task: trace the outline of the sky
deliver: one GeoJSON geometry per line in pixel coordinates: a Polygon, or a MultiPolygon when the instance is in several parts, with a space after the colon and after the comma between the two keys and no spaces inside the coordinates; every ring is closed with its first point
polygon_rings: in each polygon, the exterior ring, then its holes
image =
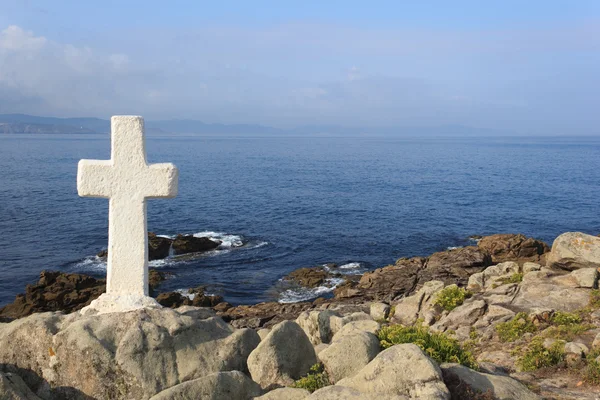
{"type": "Polygon", "coordinates": [[[512,1],[308,1],[162,1],[0,0],[0,112],[65,117],[107,117],[117,114],[138,114],[150,119],[198,119],[208,123],[246,123],[288,128],[309,125],[329,125],[375,127],[460,125],[505,131],[520,135],[600,135],[600,1],[512,1]]]}

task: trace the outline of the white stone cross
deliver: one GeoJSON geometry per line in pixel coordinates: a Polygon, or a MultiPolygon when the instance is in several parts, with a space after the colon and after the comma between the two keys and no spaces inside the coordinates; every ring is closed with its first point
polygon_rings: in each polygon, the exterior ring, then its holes
{"type": "Polygon", "coordinates": [[[146,198],[171,198],[177,196],[178,186],[178,170],[173,164],[167,163],[147,165],[146,156],[143,118],[135,116],[112,116],[111,121],[111,160],[80,160],[78,167],[77,182],[78,194],[83,197],[109,198],[109,221],[107,275],[107,291],[92,308],[104,312],[98,308],[106,308],[112,311],[123,311],[157,303],[148,297],[148,256],[147,211],[146,198]]]}

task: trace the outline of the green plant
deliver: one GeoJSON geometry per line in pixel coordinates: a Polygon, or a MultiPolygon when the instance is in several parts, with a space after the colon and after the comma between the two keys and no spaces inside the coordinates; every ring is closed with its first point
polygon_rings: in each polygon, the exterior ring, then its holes
{"type": "Polygon", "coordinates": [[[388,320],[391,320],[392,318],[395,314],[396,306],[394,305],[392,305],[389,312],[388,316],[388,320]]]}
{"type": "Polygon", "coordinates": [[[501,278],[500,281],[504,284],[514,283],[518,283],[522,282],[523,278],[523,273],[515,273],[507,277],[501,278]]]}
{"type": "Polygon", "coordinates": [[[378,336],[381,347],[385,349],[397,344],[412,343],[420,347],[427,355],[435,360],[439,363],[448,362],[452,362],[459,363],[473,369],[477,369],[477,364],[472,353],[462,347],[458,341],[441,333],[433,333],[423,326],[414,326],[392,325],[379,329],[378,336]]]}
{"type": "Polygon", "coordinates": [[[551,345],[550,348],[545,348],[543,344],[543,339],[539,337],[533,339],[525,351],[522,357],[517,361],[523,371],[533,371],[540,368],[553,366],[563,361],[565,356],[564,347],[564,342],[558,341],[551,345]]]}
{"type": "Polygon", "coordinates": [[[313,392],[323,387],[331,385],[327,374],[324,370],[324,365],[319,363],[312,366],[306,376],[296,380],[292,386],[294,388],[300,388],[305,389],[312,393],[313,392]]]}
{"type": "Polygon", "coordinates": [[[589,305],[592,309],[596,309],[600,308],[600,290],[596,289],[595,289],[591,291],[590,296],[589,305]]]}
{"type": "Polygon", "coordinates": [[[572,325],[581,323],[581,317],[576,314],[565,312],[557,311],[552,317],[551,322],[556,325],[572,325]]]}
{"type": "Polygon", "coordinates": [[[584,380],[587,382],[595,385],[600,384],[600,364],[597,360],[598,356],[600,356],[600,352],[598,349],[587,354],[586,358],[587,362],[587,365],[584,371],[584,380]]]}
{"type": "Polygon", "coordinates": [[[471,297],[472,293],[467,290],[459,287],[455,285],[451,285],[438,292],[434,304],[439,304],[444,310],[450,311],[457,307],[463,303],[465,299],[471,297]]]}
{"type": "Polygon", "coordinates": [[[505,342],[512,342],[516,340],[526,333],[532,333],[536,331],[535,325],[530,321],[528,317],[524,312],[517,313],[511,320],[506,322],[497,324],[496,330],[500,339],[505,342]]]}

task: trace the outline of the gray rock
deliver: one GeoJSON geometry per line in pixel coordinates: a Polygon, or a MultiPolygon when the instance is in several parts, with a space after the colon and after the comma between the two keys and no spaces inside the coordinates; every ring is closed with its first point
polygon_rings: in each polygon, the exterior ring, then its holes
{"type": "MultiPolygon", "coordinates": [[[[296,321],[306,334],[311,342],[315,345],[322,343],[329,343],[334,333],[332,329],[332,320],[341,321],[341,317],[339,313],[329,310],[325,310],[323,311],[311,311],[303,312],[297,317],[296,321]]],[[[337,325],[341,328],[341,323],[337,321],[337,325]]]]}
{"type": "Polygon", "coordinates": [[[598,288],[598,272],[596,268],[582,268],[577,270],[572,271],[570,275],[574,278],[578,286],[584,288],[598,288]]]}
{"type": "Polygon", "coordinates": [[[18,375],[10,373],[0,373],[0,400],[40,400],[40,398],[33,393],[25,383],[18,375]]]}
{"type": "Polygon", "coordinates": [[[315,346],[314,347],[315,352],[317,355],[321,352],[326,349],[331,345],[329,344],[322,343],[315,346]]]}
{"type": "Polygon", "coordinates": [[[260,384],[262,388],[272,388],[278,385],[283,386],[288,386],[306,374],[313,365],[317,363],[316,353],[311,342],[301,327],[293,321],[283,321],[273,327],[271,331],[260,343],[248,358],[248,368],[253,380],[260,384]]]}
{"type": "Polygon", "coordinates": [[[367,393],[371,395],[399,395],[406,396],[410,399],[449,400],[450,395],[442,380],[441,371],[436,363],[429,359],[418,346],[411,344],[400,344],[391,347],[380,353],[353,377],[340,380],[337,385],[355,389],[363,393],[367,393]]]}
{"type": "Polygon", "coordinates": [[[370,307],[370,315],[375,321],[383,320],[387,319],[389,314],[390,308],[388,304],[380,302],[375,302],[377,303],[372,303],[370,307]]]}
{"type": "Polygon", "coordinates": [[[555,268],[560,268],[568,270],[573,270],[583,268],[596,268],[600,267],[600,237],[593,236],[578,232],[570,232],[562,234],[556,238],[553,244],[552,249],[547,259],[548,266],[555,268]]]}
{"type": "Polygon", "coordinates": [[[269,334],[271,330],[268,328],[262,328],[257,331],[257,333],[259,336],[262,341],[268,334],[269,334]]]}
{"type": "Polygon", "coordinates": [[[341,379],[354,376],[357,372],[365,366],[379,353],[380,349],[379,341],[376,336],[370,333],[358,331],[351,335],[346,335],[336,340],[337,334],[334,338],[333,343],[319,354],[319,358],[323,363],[330,379],[334,384],[341,379]]]}
{"type": "Polygon", "coordinates": [[[392,317],[393,322],[408,325],[412,325],[420,318],[424,318],[424,314],[431,314],[434,318],[441,313],[441,309],[436,309],[434,303],[438,292],[444,288],[444,283],[441,281],[429,281],[424,284],[422,288],[417,291],[414,295],[403,298],[395,304],[395,312],[393,318],[392,317]]]}
{"type": "Polygon", "coordinates": [[[482,300],[471,300],[457,307],[433,325],[431,327],[432,331],[444,332],[448,330],[457,330],[463,326],[471,327],[486,313],[488,306],[486,302],[482,300]]]}
{"type": "MultiPolygon", "coordinates": [[[[334,386],[328,386],[314,392],[307,400],[409,400],[408,397],[400,395],[387,395],[363,393],[355,389],[336,385],[334,386]]],[[[421,400],[427,400],[425,397],[421,400]]]]}
{"type": "Polygon", "coordinates": [[[310,396],[310,392],[308,390],[297,388],[289,388],[279,388],[269,392],[262,396],[254,398],[254,400],[303,400],[310,396]]]}
{"type": "Polygon", "coordinates": [[[346,324],[334,335],[332,339],[332,343],[339,340],[343,337],[348,335],[352,335],[361,332],[367,332],[373,334],[377,333],[381,326],[378,322],[371,320],[359,320],[357,321],[353,321],[346,324]]]}
{"type": "Polygon", "coordinates": [[[522,268],[523,274],[526,274],[530,272],[538,271],[541,269],[541,265],[536,263],[530,262],[525,262],[522,268]]]}
{"type": "Polygon", "coordinates": [[[573,354],[581,356],[589,353],[589,349],[585,344],[576,342],[567,342],[564,347],[564,349],[565,353],[570,354],[568,353],[573,354]]]}
{"type": "Polygon", "coordinates": [[[592,344],[592,348],[596,349],[600,348],[600,333],[598,333],[595,337],[592,344]]]}
{"type": "Polygon", "coordinates": [[[20,369],[29,369],[36,374],[25,376],[28,386],[39,393],[45,379],[52,387],[52,397],[112,399],[122,397],[125,392],[129,398],[148,398],[174,385],[220,371],[245,370],[248,356],[261,340],[255,332],[247,329],[236,330],[208,310],[186,308],[180,311],[167,308],[138,310],[119,314],[117,319],[114,314],[84,316],[76,313],[65,316],[46,314],[33,315],[0,327],[0,363],[9,364],[20,369]]]}
{"type": "Polygon", "coordinates": [[[150,400],[187,400],[191,399],[206,400],[249,400],[261,395],[262,392],[260,387],[244,374],[238,371],[231,371],[227,372],[218,372],[199,378],[182,383],[167,389],[152,397],[150,400]]]}
{"type": "Polygon", "coordinates": [[[589,289],[583,288],[579,288],[573,277],[569,275],[557,276],[549,276],[549,272],[541,271],[528,273],[519,286],[519,290],[512,301],[511,304],[519,309],[546,308],[551,308],[555,310],[567,311],[571,312],[587,306],[590,294],[589,289]]]}
{"type": "Polygon", "coordinates": [[[459,364],[444,363],[440,366],[443,372],[444,380],[452,393],[457,398],[462,393],[461,389],[465,385],[469,387],[474,391],[482,393],[491,392],[496,400],[512,400],[516,399],[523,400],[541,400],[541,397],[530,391],[527,387],[510,377],[506,376],[486,374],[477,372],[459,364]]]}

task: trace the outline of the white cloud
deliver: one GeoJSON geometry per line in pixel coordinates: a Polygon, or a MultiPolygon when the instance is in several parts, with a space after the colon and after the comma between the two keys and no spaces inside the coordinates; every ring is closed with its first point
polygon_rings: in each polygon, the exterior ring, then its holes
{"type": "Polygon", "coordinates": [[[23,30],[23,29],[15,25],[9,26],[0,33],[0,50],[21,51],[36,51],[43,47],[47,42],[46,38],[42,37],[35,37],[32,32],[23,30]]]}

